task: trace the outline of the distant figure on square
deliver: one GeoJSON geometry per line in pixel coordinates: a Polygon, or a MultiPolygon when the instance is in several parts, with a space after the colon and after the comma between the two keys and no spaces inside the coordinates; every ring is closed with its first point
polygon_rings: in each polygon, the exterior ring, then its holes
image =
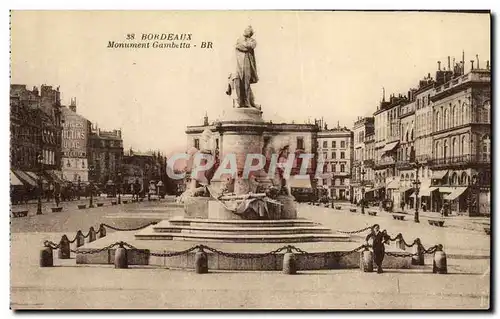
{"type": "Polygon", "coordinates": [[[366,240],[367,244],[370,239],[374,240],[373,241],[372,246],[373,247],[374,261],[377,266],[377,273],[383,273],[382,264],[385,254],[385,242],[390,239],[390,237],[385,230],[382,232],[380,232],[380,226],[376,223],[372,228],[371,233],[367,235],[366,240]]]}

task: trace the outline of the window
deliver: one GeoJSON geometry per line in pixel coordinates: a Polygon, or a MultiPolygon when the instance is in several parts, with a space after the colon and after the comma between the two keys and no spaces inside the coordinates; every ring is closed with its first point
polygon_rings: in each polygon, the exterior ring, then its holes
{"type": "Polygon", "coordinates": [[[430,105],[430,94],[428,94],[427,99],[427,105],[430,105]]]}
{"type": "Polygon", "coordinates": [[[326,186],[327,184],[327,179],[323,179],[322,182],[322,184],[326,186]]]}
{"type": "MultiPolygon", "coordinates": [[[[216,141],[216,149],[219,149],[219,139],[218,138],[214,141],[216,141]]],[[[297,141],[298,143],[298,138],[297,141]]]]}
{"type": "Polygon", "coordinates": [[[327,148],[328,146],[327,145],[327,141],[323,141],[323,148],[327,148]]]}
{"type": "Polygon", "coordinates": [[[340,166],[340,172],[345,172],[345,166],[346,165],[342,164],[340,166]]]}
{"type": "Polygon", "coordinates": [[[344,185],[345,181],[344,178],[340,178],[340,185],[344,185]]]}
{"type": "Polygon", "coordinates": [[[200,139],[196,138],[194,140],[194,147],[197,149],[199,149],[200,145],[199,147],[199,140],[200,139]]]}
{"type": "Polygon", "coordinates": [[[448,140],[446,140],[444,141],[443,152],[443,157],[445,160],[448,156],[448,140]]]}
{"type": "Polygon", "coordinates": [[[323,152],[323,159],[327,159],[327,152],[323,152]]]}
{"type": "MultiPolygon", "coordinates": [[[[303,137],[297,137],[297,149],[299,149],[303,150],[304,148],[304,141],[303,137]]],[[[217,148],[218,146],[218,138],[217,140],[217,148]]]]}
{"type": "Polygon", "coordinates": [[[332,152],[332,159],[336,159],[336,152],[332,152]]]}
{"type": "Polygon", "coordinates": [[[486,136],[484,136],[481,142],[481,159],[484,163],[485,162],[489,161],[490,157],[490,153],[491,151],[490,146],[491,140],[490,142],[490,138],[487,134],[486,136]]]}
{"type": "Polygon", "coordinates": [[[332,168],[332,172],[336,172],[336,164],[332,164],[331,166],[332,168]]]}
{"type": "Polygon", "coordinates": [[[345,148],[346,147],[345,142],[346,141],[341,141],[341,148],[345,148]]]}
{"type": "Polygon", "coordinates": [[[336,141],[332,141],[332,148],[336,148],[336,141]]]}
{"type": "Polygon", "coordinates": [[[341,152],[340,155],[340,157],[341,159],[345,159],[345,152],[341,152]]]}

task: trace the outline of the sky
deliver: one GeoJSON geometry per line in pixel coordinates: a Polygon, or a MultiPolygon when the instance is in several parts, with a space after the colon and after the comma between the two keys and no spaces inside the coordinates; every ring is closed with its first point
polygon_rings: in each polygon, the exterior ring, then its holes
{"type": "Polygon", "coordinates": [[[387,95],[405,93],[429,73],[434,76],[439,59],[446,68],[448,55],[458,62],[465,50],[466,72],[470,69],[470,61],[478,54],[481,68],[490,60],[490,16],[483,14],[404,12],[351,12],[235,11],[231,12],[103,11],[13,11],[11,21],[11,83],[38,86],[45,84],[60,87],[63,103],[68,104],[72,96],[77,98],[77,112],[104,129],[121,129],[125,147],[142,150],[159,149],[167,154],[186,149],[186,125],[201,125],[206,111],[211,122],[232,106],[230,99],[225,93],[228,74],[235,69],[234,44],[247,25],[252,25],[257,43],[256,54],[259,82],[253,86],[257,104],[261,104],[265,121],[302,123],[321,117],[332,126],[338,124],[352,128],[356,117],[372,115],[381,99],[383,86],[387,95]],[[136,41],[143,34],[191,33],[190,49],[107,49],[108,41],[125,42],[127,34],[134,34],[136,41]],[[211,41],[214,49],[201,49],[202,41],[211,41]]]}

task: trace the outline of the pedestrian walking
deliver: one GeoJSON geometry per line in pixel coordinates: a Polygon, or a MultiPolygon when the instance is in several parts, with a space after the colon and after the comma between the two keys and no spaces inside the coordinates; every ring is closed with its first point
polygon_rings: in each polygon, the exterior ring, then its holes
{"type": "Polygon", "coordinates": [[[377,267],[377,273],[383,273],[382,264],[385,254],[385,244],[390,238],[390,237],[385,230],[380,233],[380,225],[376,224],[372,226],[371,233],[367,235],[366,240],[366,244],[372,238],[372,244],[374,259],[374,261],[377,267]]]}

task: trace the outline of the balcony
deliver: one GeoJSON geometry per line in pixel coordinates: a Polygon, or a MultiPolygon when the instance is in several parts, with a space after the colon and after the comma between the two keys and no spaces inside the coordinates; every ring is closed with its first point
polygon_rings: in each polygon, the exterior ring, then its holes
{"type": "Polygon", "coordinates": [[[391,166],[395,165],[395,161],[393,158],[389,157],[387,158],[381,159],[376,161],[374,167],[377,169],[385,168],[391,166]]]}
{"type": "Polygon", "coordinates": [[[373,168],[375,164],[374,160],[372,159],[368,159],[363,161],[363,165],[368,168],[373,168]]]}
{"type": "Polygon", "coordinates": [[[356,167],[361,166],[362,162],[363,161],[358,160],[354,160],[356,161],[353,161],[353,166],[356,167]]]}
{"type": "Polygon", "coordinates": [[[405,161],[397,161],[396,166],[398,169],[403,170],[414,168],[414,163],[408,160],[403,160],[405,161]]]}
{"type": "Polygon", "coordinates": [[[420,155],[416,156],[416,160],[420,163],[427,163],[431,158],[431,156],[427,154],[423,155],[420,155]]]}
{"type": "Polygon", "coordinates": [[[471,166],[476,166],[491,165],[491,157],[485,158],[477,154],[468,154],[464,155],[444,158],[432,159],[428,161],[429,166],[434,169],[445,168],[471,166]]]}

